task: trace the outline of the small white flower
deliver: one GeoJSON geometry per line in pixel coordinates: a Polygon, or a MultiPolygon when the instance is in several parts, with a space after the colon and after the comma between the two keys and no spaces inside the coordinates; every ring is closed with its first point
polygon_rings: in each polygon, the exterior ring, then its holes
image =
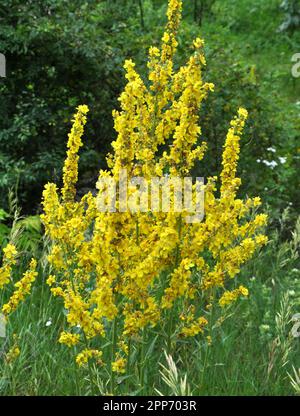
{"type": "Polygon", "coordinates": [[[276,153],[276,149],[272,147],[268,147],[270,148],[267,148],[267,151],[274,153],[276,153]]]}
{"type": "Polygon", "coordinates": [[[52,322],[50,318],[46,323],[46,327],[48,327],[52,325],[52,322]]]}
{"type": "Polygon", "coordinates": [[[286,162],[287,158],[285,157],[279,157],[279,160],[281,164],[287,163],[286,162]]]}
{"type": "Polygon", "coordinates": [[[258,162],[256,163],[261,163],[261,160],[259,159],[255,160],[258,162]]]}
{"type": "Polygon", "coordinates": [[[278,163],[274,160],[270,162],[270,161],[265,160],[261,161],[267,166],[272,168],[272,169],[278,165],[278,163]]]}

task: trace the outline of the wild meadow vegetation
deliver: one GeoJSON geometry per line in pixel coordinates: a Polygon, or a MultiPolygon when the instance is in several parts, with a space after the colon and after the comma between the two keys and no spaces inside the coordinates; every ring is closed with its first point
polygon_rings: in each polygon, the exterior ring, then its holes
{"type": "MultiPolygon", "coordinates": [[[[300,289],[299,142],[300,80],[292,74],[292,56],[300,51],[300,6],[298,0],[154,0],[80,1],[49,0],[40,2],[7,0],[0,11],[0,50],[7,58],[7,78],[0,78],[0,247],[0,395],[300,395],[300,289]],[[201,221],[187,222],[188,211],[138,211],[134,184],[128,185],[129,209],[103,213],[99,208],[100,195],[106,195],[105,204],[113,204],[104,181],[119,180],[125,170],[129,178],[142,177],[148,185],[152,178],[179,178],[203,176],[205,217],[201,221]]],[[[170,190],[171,203],[176,203],[176,191],[170,190]]]]}

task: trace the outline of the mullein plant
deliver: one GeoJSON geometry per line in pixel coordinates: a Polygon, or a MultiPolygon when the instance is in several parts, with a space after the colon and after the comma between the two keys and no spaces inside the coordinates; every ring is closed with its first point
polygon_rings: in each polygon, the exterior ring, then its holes
{"type": "MultiPolygon", "coordinates": [[[[25,299],[26,295],[30,294],[32,285],[36,278],[38,273],[37,270],[37,261],[33,258],[32,258],[28,269],[23,275],[21,279],[14,283],[14,290],[9,299],[1,308],[2,313],[7,317],[13,312],[17,309],[18,305],[25,299]]],[[[17,263],[18,252],[14,244],[10,243],[3,249],[3,256],[2,265],[0,268],[0,290],[5,289],[12,281],[12,277],[13,269],[17,263]]]]}
{"type": "MultiPolygon", "coordinates": [[[[181,338],[209,335],[209,312],[213,308],[224,308],[242,296],[248,296],[247,288],[236,283],[242,265],[252,257],[257,249],[267,243],[267,237],[260,231],[267,221],[266,214],[257,214],[260,198],[238,199],[237,194],[241,181],[236,175],[240,149],[240,139],[248,112],[241,107],[231,123],[225,143],[220,177],[208,178],[204,187],[205,218],[200,222],[185,222],[185,211],[158,212],[116,209],[116,212],[102,212],[97,209],[97,201],[105,189],[99,185],[99,195],[86,194],[80,201],[76,197],[76,185],[78,177],[78,152],[83,144],[82,137],[89,107],[81,105],[74,117],[72,130],[69,135],[67,155],[63,170],[63,186],[60,191],[55,184],[48,182],[43,193],[43,223],[52,243],[49,256],[50,270],[47,282],[53,295],[62,298],[66,314],[66,328],[59,336],[59,342],[75,349],[78,366],[87,366],[92,359],[99,365],[107,365],[111,374],[126,372],[132,346],[147,329],[161,325],[166,327],[167,341],[172,336],[172,343],[181,338]],[[111,338],[109,362],[100,346],[107,343],[107,337],[111,338]]],[[[107,158],[109,170],[100,172],[100,178],[119,180],[122,170],[126,170],[129,179],[138,176],[148,181],[153,177],[186,177],[203,157],[207,146],[205,142],[200,143],[199,107],[215,85],[202,81],[202,70],[206,63],[203,53],[203,41],[198,38],[193,42],[194,52],[185,65],[175,72],[173,61],[177,46],[176,36],[181,18],[182,0],[169,0],[167,15],[168,20],[160,48],[151,47],[149,51],[148,70],[148,81],[144,82],[136,70],[132,59],[125,62],[127,84],[119,99],[121,109],[112,113],[117,137],[112,144],[113,152],[107,158]]]]}
{"type": "MultiPolygon", "coordinates": [[[[2,305],[0,303],[1,321],[2,325],[6,325],[10,316],[26,298],[30,294],[32,286],[38,275],[37,268],[37,262],[33,257],[31,260],[28,268],[23,275],[21,279],[17,281],[13,284],[13,272],[17,265],[18,252],[16,246],[9,242],[3,250],[2,264],[0,268],[0,290],[2,295],[0,299],[3,299],[3,295],[5,290],[12,292],[6,303],[2,305]],[[12,291],[10,286],[14,286],[12,291]]],[[[11,349],[7,352],[6,357],[7,361],[9,362],[16,358],[21,353],[16,340],[18,339],[17,334],[14,334],[14,344],[11,349]]],[[[3,337],[6,337],[6,334],[2,334],[3,337]]]]}

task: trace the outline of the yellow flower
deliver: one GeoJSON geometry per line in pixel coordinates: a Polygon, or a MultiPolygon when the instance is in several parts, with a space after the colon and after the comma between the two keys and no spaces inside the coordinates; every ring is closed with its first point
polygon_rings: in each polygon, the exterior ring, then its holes
{"type": "Polygon", "coordinates": [[[9,363],[10,363],[16,360],[16,359],[20,354],[20,350],[18,346],[16,345],[14,345],[5,355],[5,360],[9,363]]]}
{"type": "Polygon", "coordinates": [[[232,291],[225,291],[219,300],[219,305],[222,307],[224,307],[231,304],[231,303],[235,302],[240,295],[245,296],[247,297],[249,294],[248,289],[242,286],[239,287],[239,288],[232,291]]]}
{"type": "Polygon", "coordinates": [[[98,364],[102,364],[101,358],[103,353],[101,351],[94,349],[84,349],[83,351],[79,353],[76,357],[76,362],[79,367],[83,366],[88,363],[88,362],[91,358],[95,358],[96,359],[98,364]]]}
{"type": "Polygon", "coordinates": [[[52,286],[55,282],[56,281],[55,276],[51,275],[50,275],[46,281],[46,283],[50,286],[52,286]]]}
{"type": "Polygon", "coordinates": [[[17,252],[16,247],[12,244],[9,243],[3,250],[3,264],[1,268],[0,266],[0,289],[8,283],[9,283],[10,278],[12,270],[12,266],[15,265],[16,261],[17,252]]]}
{"type": "Polygon", "coordinates": [[[3,250],[5,260],[9,261],[13,261],[17,255],[18,254],[17,251],[16,247],[12,244],[9,243],[3,250]]]}
{"type": "Polygon", "coordinates": [[[26,295],[30,294],[32,284],[35,280],[38,274],[36,270],[37,266],[37,263],[35,259],[32,259],[30,263],[29,269],[25,272],[21,280],[15,283],[15,288],[16,288],[14,292],[7,303],[3,305],[2,310],[3,314],[7,315],[15,311],[20,302],[24,300],[26,295]]]}
{"type": "Polygon", "coordinates": [[[118,373],[125,373],[126,365],[126,359],[122,358],[118,358],[117,360],[112,363],[112,371],[118,373]]]}
{"type": "Polygon", "coordinates": [[[255,206],[260,206],[261,204],[261,198],[260,197],[257,197],[253,198],[254,207],[255,206]]]}
{"type": "Polygon", "coordinates": [[[62,297],[64,293],[61,287],[55,287],[57,288],[52,288],[50,289],[53,295],[56,296],[60,296],[62,297]]]}
{"type": "Polygon", "coordinates": [[[195,320],[188,326],[182,328],[181,333],[182,336],[189,337],[195,336],[200,333],[203,333],[204,329],[204,328],[208,323],[207,319],[203,317],[201,317],[196,320],[195,320]]]}
{"type": "Polygon", "coordinates": [[[80,338],[80,335],[78,334],[72,334],[68,332],[63,332],[60,334],[59,343],[65,344],[69,347],[75,346],[79,342],[80,338]]]}
{"type": "Polygon", "coordinates": [[[193,43],[195,48],[199,49],[203,47],[204,45],[204,41],[202,39],[198,38],[196,38],[193,43]]]}
{"type": "Polygon", "coordinates": [[[268,237],[264,235],[259,235],[255,237],[256,244],[259,246],[261,246],[267,244],[268,240],[268,237]]]}
{"type": "Polygon", "coordinates": [[[162,40],[165,44],[166,43],[170,40],[170,35],[166,32],[165,32],[162,38],[162,40]]]}
{"type": "Polygon", "coordinates": [[[81,136],[83,135],[84,127],[86,123],[86,115],[90,109],[85,105],[80,105],[77,109],[78,111],[74,118],[73,122],[73,126],[71,131],[69,135],[68,146],[67,158],[64,165],[63,172],[63,182],[62,197],[65,202],[69,202],[73,201],[76,192],[75,185],[77,181],[78,177],[78,156],[77,154],[79,149],[82,145],[81,136]]]}
{"type": "Polygon", "coordinates": [[[249,293],[248,289],[242,286],[241,287],[240,285],[239,290],[241,294],[242,295],[247,297],[249,294],[249,293]]]}

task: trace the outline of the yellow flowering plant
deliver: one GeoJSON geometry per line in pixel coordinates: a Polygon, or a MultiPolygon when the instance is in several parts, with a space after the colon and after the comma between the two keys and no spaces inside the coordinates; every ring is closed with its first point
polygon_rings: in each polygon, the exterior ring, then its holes
{"type": "MultiPolygon", "coordinates": [[[[176,36],[181,18],[182,0],[169,0],[166,29],[161,41],[161,48],[151,47],[149,53],[147,82],[138,74],[132,59],[125,62],[127,84],[119,99],[121,109],[113,112],[114,122],[117,138],[112,144],[113,152],[107,158],[109,170],[100,171],[97,196],[87,193],[81,200],[76,198],[76,185],[78,177],[78,151],[83,144],[82,137],[87,119],[88,108],[85,104],[78,107],[69,136],[67,156],[63,171],[63,186],[60,191],[55,184],[48,182],[43,193],[43,221],[47,235],[51,238],[52,244],[48,259],[51,266],[51,273],[47,280],[53,295],[63,299],[68,329],[60,335],[59,342],[77,350],[76,362],[81,366],[93,358],[103,363],[107,357],[101,349],[101,340],[110,339],[110,366],[112,377],[114,372],[125,373],[133,342],[148,328],[166,325],[168,347],[180,337],[192,337],[204,332],[208,325],[212,305],[224,307],[249,292],[245,287],[231,288],[243,264],[252,257],[256,249],[266,244],[267,238],[259,231],[267,222],[266,214],[256,214],[256,209],[261,203],[258,197],[241,200],[237,195],[241,181],[236,175],[240,149],[240,139],[247,117],[247,110],[240,108],[231,123],[225,142],[220,177],[209,177],[203,186],[205,215],[202,221],[186,222],[187,212],[171,209],[167,212],[147,210],[121,209],[120,203],[116,202],[113,212],[104,212],[98,209],[99,198],[108,193],[100,180],[106,178],[118,181],[125,170],[128,178],[141,177],[149,184],[152,177],[185,178],[203,158],[208,144],[200,142],[201,130],[198,110],[208,93],[213,91],[215,85],[202,81],[202,70],[206,63],[203,51],[204,42],[198,38],[193,42],[194,52],[185,65],[175,71],[173,60],[177,45],[176,36]]],[[[176,193],[172,187],[170,198],[174,203],[176,193]]],[[[134,191],[129,185],[128,192],[131,197],[134,191]]]]}
{"type": "MultiPolygon", "coordinates": [[[[6,317],[17,309],[18,305],[25,299],[26,295],[30,295],[32,284],[35,280],[38,274],[37,269],[37,261],[33,258],[32,258],[28,269],[23,275],[21,279],[14,283],[14,290],[6,303],[1,306],[1,311],[6,317]]],[[[2,289],[6,288],[9,283],[12,282],[12,277],[13,267],[17,264],[17,260],[18,252],[16,246],[9,242],[3,250],[3,254],[2,265],[0,268],[0,288],[2,289]]]]}
{"type": "Polygon", "coordinates": [[[0,269],[0,288],[2,288],[8,283],[9,283],[12,270],[12,268],[16,263],[17,251],[16,247],[12,244],[9,243],[3,250],[3,257],[2,266],[0,269]]]}
{"type": "MultiPolygon", "coordinates": [[[[9,242],[3,249],[3,255],[2,264],[0,268],[0,288],[2,291],[0,299],[1,299],[0,308],[0,320],[4,330],[1,336],[4,338],[6,337],[5,328],[10,315],[12,314],[31,292],[32,285],[38,275],[37,268],[37,261],[32,257],[29,267],[25,272],[20,280],[16,281],[13,285],[14,289],[10,295],[6,303],[2,304],[4,292],[9,288],[13,282],[12,276],[14,267],[17,263],[18,252],[16,246],[9,242]]],[[[20,353],[20,349],[17,342],[17,335],[14,333],[14,344],[5,355],[6,362],[10,362],[16,359],[20,353]]]]}

